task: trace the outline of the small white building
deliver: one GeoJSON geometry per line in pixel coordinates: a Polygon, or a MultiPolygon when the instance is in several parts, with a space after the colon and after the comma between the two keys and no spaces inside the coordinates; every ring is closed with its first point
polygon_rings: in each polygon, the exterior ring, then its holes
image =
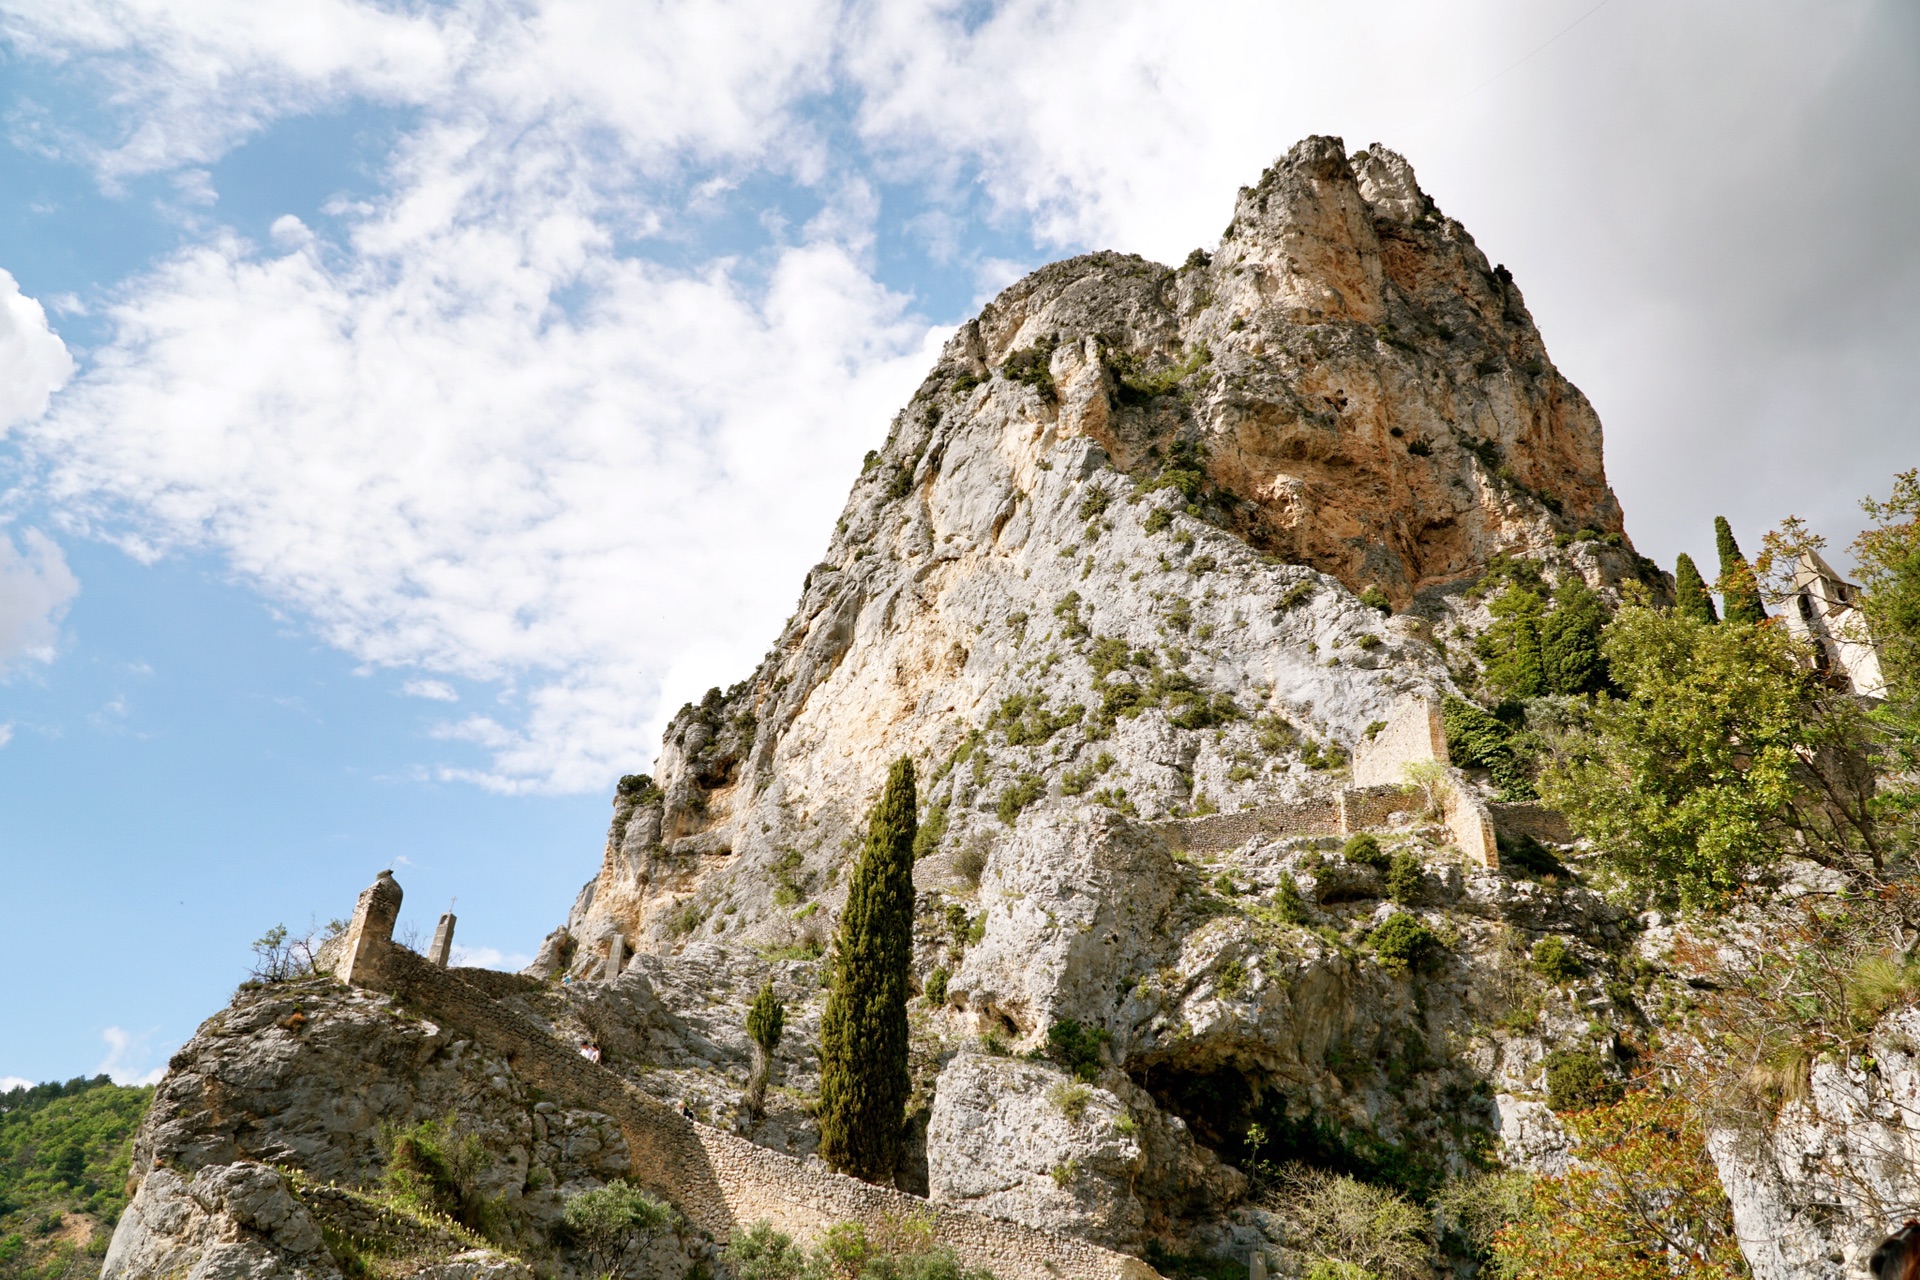
{"type": "Polygon", "coordinates": [[[1820,669],[1846,681],[1856,696],[1885,698],[1886,686],[1877,652],[1860,602],[1861,588],[1842,579],[1815,551],[1804,551],[1796,564],[1792,595],[1785,601],[1784,614],[1790,633],[1812,644],[1820,669]]]}

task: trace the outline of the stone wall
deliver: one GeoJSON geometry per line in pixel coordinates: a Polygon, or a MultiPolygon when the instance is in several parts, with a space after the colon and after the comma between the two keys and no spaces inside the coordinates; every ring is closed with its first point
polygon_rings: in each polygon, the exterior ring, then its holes
{"type": "Polygon", "coordinates": [[[602,1112],[619,1126],[631,1152],[633,1182],[669,1200],[694,1223],[724,1242],[738,1228],[763,1219],[796,1236],[811,1237],[836,1222],[853,1221],[876,1227],[912,1216],[930,1219],[937,1238],[953,1249],[965,1266],[990,1268],[1004,1280],[1155,1280],[1156,1273],[1141,1261],[1071,1236],[1034,1229],[946,1207],[837,1174],[816,1160],[801,1161],[685,1118],[487,997],[456,970],[442,970],[404,948],[388,945],[376,969],[362,971],[363,983],[392,995],[406,1007],[452,1027],[506,1058],[516,1073],[570,1105],[602,1112]]]}
{"type": "Polygon", "coordinates": [[[1356,745],[1353,756],[1352,781],[1356,787],[1370,788],[1405,783],[1407,765],[1432,762],[1450,763],[1440,703],[1424,697],[1412,697],[1399,703],[1385,725],[1369,740],[1363,740],[1356,745]]]}

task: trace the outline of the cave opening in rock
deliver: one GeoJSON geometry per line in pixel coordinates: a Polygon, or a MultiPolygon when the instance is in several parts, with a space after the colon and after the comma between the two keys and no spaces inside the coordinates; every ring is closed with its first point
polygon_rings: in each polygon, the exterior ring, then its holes
{"type": "Polygon", "coordinates": [[[1442,1181],[1445,1171],[1437,1154],[1412,1145],[1387,1141],[1366,1129],[1346,1126],[1315,1109],[1309,1099],[1257,1068],[1227,1062],[1196,1069],[1170,1063],[1154,1063],[1136,1075],[1136,1080],[1166,1110],[1183,1119],[1199,1143],[1258,1180],[1274,1177],[1285,1166],[1299,1164],[1383,1185],[1424,1200],[1442,1181]]]}

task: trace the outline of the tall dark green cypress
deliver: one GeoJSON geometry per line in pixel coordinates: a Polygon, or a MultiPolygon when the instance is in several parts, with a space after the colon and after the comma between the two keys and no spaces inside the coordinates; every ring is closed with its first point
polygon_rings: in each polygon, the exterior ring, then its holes
{"type": "Polygon", "coordinates": [[[1678,556],[1675,577],[1675,613],[1706,625],[1718,624],[1718,616],[1712,597],[1694,561],[1684,552],[1678,556]]]}
{"type": "Polygon", "coordinates": [[[1719,589],[1721,593],[1724,618],[1729,623],[1757,624],[1767,618],[1754,572],[1739,550],[1729,523],[1724,517],[1718,515],[1715,519],[1716,540],[1720,563],[1719,589]]]}
{"type": "Polygon", "coordinates": [[[916,830],[915,776],[911,761],[903,757],[893,765],[883,794],[870,815],[867,840],[851,880],[836,939],[831,985],[821,1023],[820,1082],[820,1155],[835,1169],[871,1182],[890,1183],[900,1153],[906,1105],[910,1092],[907,1009],[913,916],[912,851],[916,830]]]}

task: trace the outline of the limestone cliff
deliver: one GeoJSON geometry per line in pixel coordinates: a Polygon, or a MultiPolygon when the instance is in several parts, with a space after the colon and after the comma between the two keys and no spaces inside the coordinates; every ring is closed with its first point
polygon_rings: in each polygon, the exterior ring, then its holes
{"type": "Polygon", "coordinates": [[[1110,253],[1050,265],[1008,289],[957,334],[860,476],[793,617],[756,673],[675,717],[651,776],[618,797],[604,864],[568,922],[573,937],[599,955],[612,931],[649,950],[720,935],[778,944],[819,937],[776,908],[767,886],[826,898],[849,836],[893,757],[919,759],[947,830],[924,874],[932,884],[957,850],[998,844],[1008,829],[996,812],[1046,784],[1041,807],[1095,794],[1141,818],[1299,799],[1323,788],[1312,762],[1325,742],[1347,749],[1406,692],[1452,687],[1432,626],[1477,612],[1460,594],[1499,555],[1533,555],[1602,589],[1638,572],[1602,469],[1600,424],[1584,397],[1554,370],[1513,281],[1420,191],[1405,160],[1377,145],[1348,159],[1336,138],[1305,140],[1241,195],[1221,246],[1176,270],[1110,253]],[[1401,614],[1391,618],[1358,598],[1370,588],[1401,614]]]}

